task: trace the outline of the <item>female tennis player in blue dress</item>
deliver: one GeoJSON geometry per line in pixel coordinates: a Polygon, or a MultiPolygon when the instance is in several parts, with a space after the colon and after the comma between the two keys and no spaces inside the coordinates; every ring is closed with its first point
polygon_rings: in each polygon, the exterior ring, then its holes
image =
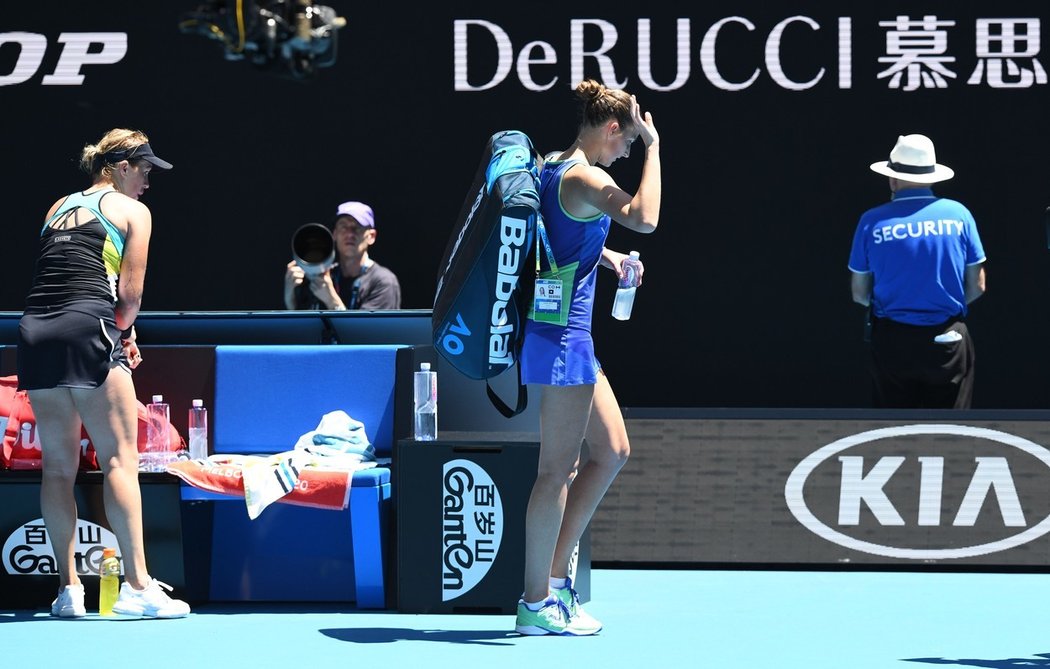
{"type": "Polygon", "coordinates": [[[594,287],[599,264],[622,276],[624,255],[604,247],[612,220],[636,232],[649,233],[657,228],[661,196],[659,137],[650,113],[643,114],[634,96],[587,79],[574,90],[581,111],[577,137],[569,148],[549,156],[541,171],[541,210],[544,222],[538,231],[537,251],[541,268],[536,285],[536,296],[526,324],[521,363],[524,383],[541,385],[540,401],[541,443],[538,472],[527,509],[524,592],[517,609],[516,630],[522,634],[590,635],[599,632],[602,624],[583,611],[568,576],[570,558],[595,509],[629,455],[628,437],[617,400],[596,358],[591,333],[594,287]],[[645,155],[639,187],[633,196],[621,189],[603,168],[630,154],[633,141],[642,139],[645,155]],[[579,467],[583,439],[588,443],[588,461],[579,467]]]}

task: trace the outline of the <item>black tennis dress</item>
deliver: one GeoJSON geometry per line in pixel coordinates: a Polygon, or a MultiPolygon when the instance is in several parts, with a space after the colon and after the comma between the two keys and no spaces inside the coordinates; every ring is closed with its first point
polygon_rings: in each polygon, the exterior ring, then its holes
{"type": "Polygon", "coordinates": [[[113,366],[120,366],[131,372],[120,343],[121,332],[116,325],[114,308],[117,298],[117,285],[124,247],[124,236],[100,211],[101,200],[114,190],[70,194],[43,227],[34,279],[19,326],[17,354],[17,370],[20,389],[32,390],[61,387],[96,388],[103,384],[113,366]],[[77,225],[75,214],[77,209],[85,209],[93,215],[88,221],[77,225]]]}

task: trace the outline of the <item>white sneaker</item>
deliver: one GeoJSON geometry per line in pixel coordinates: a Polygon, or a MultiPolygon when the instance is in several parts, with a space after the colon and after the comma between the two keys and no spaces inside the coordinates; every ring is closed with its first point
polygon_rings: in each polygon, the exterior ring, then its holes
{"type": "Polygon", "coordinates": [[[113,608],[114,614],[152,618],[178,618],[187,616],[190,612],[190,606],[184,601],[170,598],[164,590],[172,591],[171,586],[152,578],[149,584],[144,590],[135,590],[126,580],[121,586],[119,596],[113,608]]]}
{"type": "Polygon", "coordinates": [[[71,618],[78,618],[86,616],[85,599],[85,592],[82,584],[76,585],[67,585],[60,591],[51,606],[51,615],[56,617],[71,618]]]}
{"type": "Polygon", "coordinates": [[[578,593],[572,586],[572,579],[567,579],[566,587],[552,589],[555,597],[562,601],[569,613],[569,628],[573,629],[578,635],[584,635],[595,634],[602,630],[602,623],[586,612],[581,605],[578,593]]]}

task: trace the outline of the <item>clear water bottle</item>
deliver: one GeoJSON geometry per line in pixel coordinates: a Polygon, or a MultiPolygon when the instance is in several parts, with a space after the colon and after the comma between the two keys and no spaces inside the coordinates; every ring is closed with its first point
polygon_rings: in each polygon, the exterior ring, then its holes
{"type": "Polygon", "coordinates": [[[207,410],[203,405],[203,400],[194,398],[188,416],[189,455],[191,459],[206,459],[208,455],[208,417],[207,410]]]}
{"type": "Polygon", "coordinates": [[[168,404],[164,402],[162,395],[153,395],[151,403],[147,405],[147,439],[146,452],[140,456],[140,470],[150,472],[164,472],[169,461],[175,459],[170,447],[170,409],[168,404]]]}
{"type": "Polygon", "coordinates": [[[420,366],[420,370],[415,372],[414,377],[414,437],[416,441],[434,441],[437,436],[437,373],[430,370],[430,363],[423,362],[420,366]]]}
{"type": "Polygon", "coordinates": [[[104,616],[113,616],[113,607],[119,595],[121,563],[116,556],[116,549],[108,547],[103,549],[103,559],[100,568],[99,615],[104,616]]]}
{"type": "Polygon", "coordinates": [[[623,262],[624,277],[620,279],[613,303],[612,316],[619,320],[628,320],[631,314],[639,279],[640,254],[636,251],[631,251],[628,257],[623,262]]]}

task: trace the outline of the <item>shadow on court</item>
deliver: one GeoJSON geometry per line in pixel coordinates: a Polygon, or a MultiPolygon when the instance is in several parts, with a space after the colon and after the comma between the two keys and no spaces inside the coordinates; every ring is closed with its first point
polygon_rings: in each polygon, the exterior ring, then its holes
{"type": "Polygon", "coordinates": [[[961,658],[957,659],[939,658],[912,658],[903,661],[933,664],[978,667],[994,669],[1012,669],[1022,667],[1050,667],[1050,653],[1039,653],[1030,658],[984,659],[961,658]]]}
{"type": "MultiPolygon", "coordinates": [[[[30,622],[40,620],[58,620],[46,615],[47,611],[25,610],[18,610],[14,611],[5,611],[0,614],[0,624],[5,623],[9,623],[30,622]]],[[[71,621],[74,619],[64,619],[71,621]]]]}
{"type": "Polygon", "coordinates": [[[323,629],[319,631],[326,636],[341,641],[366,644],[391,643],[401,641],[424,641],[471,645],[504,646],[515,645],[510,642],[521,637],[513,632],[490,630],[425,630],[405,628],[374,628],[349,628],[323,629]]]}

